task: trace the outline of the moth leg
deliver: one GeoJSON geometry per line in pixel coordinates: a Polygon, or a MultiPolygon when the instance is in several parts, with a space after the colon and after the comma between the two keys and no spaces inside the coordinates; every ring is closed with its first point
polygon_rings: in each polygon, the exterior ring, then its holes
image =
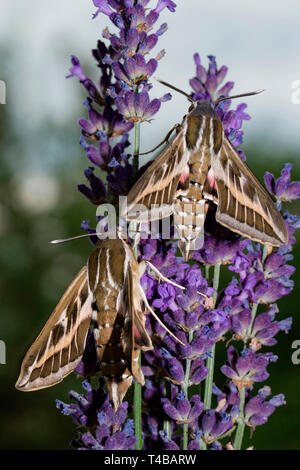
{"type": "Polygon", "coordinates": [[[184,346],[185,346],[185,344],[171,332],[165,324],[164,324],[153,310],[149,304],[146,296],[141,286],[139,286],[139,289],[143,300],[146,306],[146,307],[153,316],[164,329],[177,341],[184,346]]]}
{"type": "MultiPolygon", "coordinates": [[[[155,274],[157,274],[158,278],[165,282],[166,282],[182,290],[186,290],[186,288],[167,278],[150,262],[149,261],[145,261],[146,263],[155,274]]],[[[202,296],[206,298],[209,297],[207,296],[201,292],[198,291],[197,293],[202,296]]]]}
{"type": "Polygon", "coordinates": [[[146,270],[147,266],[147,262],[144,260],[142,261],[138,264],[139,274],[140,279],[144,274],[146,270]]]}
{"type": "Polygon", "coordinates": [[[157,276],[157,278],[158,278],[163,281],[175,286],[182,290],[185,290],[186,288],[167,278],[150,262],[149,261],[145,261],[145,262],[149,267],[157,276]]]}
{"type": "Polygon", "coordinates": [[[150,150],[149,151],[133,155],[146,155],[156,150],[164,144],[167,143],[167,144],[169,143],[169,139],[175,129],[177,135],[182,126],[180,126],[182,125],[177,123],[171,128],[163,140],[157,146],[150,150]]]}

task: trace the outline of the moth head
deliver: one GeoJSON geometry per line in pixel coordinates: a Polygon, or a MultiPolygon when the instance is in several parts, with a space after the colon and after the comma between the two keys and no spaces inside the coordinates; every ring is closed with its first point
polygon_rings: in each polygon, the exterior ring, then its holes
{"type": "Polygon", "coordinates": [[[197,107],[207,107],[212,109],[213,111],[214,107],[214,103],[208,100],[205,100],[201,99],[203,100],[198,100],[194,103],[197,105],[193,107],[199,106],[197,107]]]}
{"type": "MultiPolygon", "coordinates": [[[[250,96],[258,94],[264,91],[263,89],[255,91],[237,95],[235,95],[227,97],[221,97],[216,100],[212,102],[211,102],[207,100],[196,100],[190,95],[184,91],[164,81],[157,78],[156,79],[157,81],[165,86],[166,86],[184,95],[191,103],[190,107],[189,108],[189,112],[191,112],[198,106],[200,107],[204,105],[209,105],[213,109],[221,102],[227,100],[229,100],[242,97],[250,96]]],[[[206,90],[205,84],[203,84],[203,85],[206,90]]]]}
{"type": "Polygon", "coordinates": [[[192,104],[189,107],[188,112],[190,113],[197,108],[210,107],[208,108],[214,109],[214,107],[213,103],[207,100],[202,99],[200,100],[193,100],[192,104]]]}

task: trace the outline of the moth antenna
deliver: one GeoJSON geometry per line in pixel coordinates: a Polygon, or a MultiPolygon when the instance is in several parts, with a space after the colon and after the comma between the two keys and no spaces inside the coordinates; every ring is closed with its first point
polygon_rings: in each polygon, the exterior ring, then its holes
{"type": "Polygon", "coordinates": [[[259,90],[242,94],[230,96],[228,97],[219,98],[219,99],[213,102],[213,104],[217,104],[221,102],[222,101],[229,100],[237,98],[250,96],[255,95],[262,93],[266,89],[261,89],[259,90]]]}
{"type": "MultiPolygon", "coordinates": [[[[64,239],[53,240],[48,243],[54,244],[58,244],[67,242],[83,238],[88,237],[100,235],[103,236],[104,234],[107,235],[112,235],[116,236],[116,234],[115,233],[105,232],[99,233],[101,232],[93,232],[95,233],[84,234],[68,238],[64,239]]],[[[121,238],[120,237],[125,235],[124,232],[117,232],[117,238],[121,238]]],[[[126,235],[125,238],[127,238],[126,235]]]]}
{"type": "Polygon", "coordinates": [[[160,319],[150,306],[147,299],[145,294],[141,286],[139,286],[140,291],[142,295],[142,297],[145,303],[147,308],[154,317],[163,328],[177,341],[182,345],[185,346],[185,344],[175,335],[171,332],[168,328],[160,319]]]}
{"type": "Polygon", "coordinates": [[[95,235],[99,235],[99,233],[95,233],[97,232],[89,234],[84,234],[68,238],[64,239],[53,240],[48,243],[55,244],[59,244],[64,243],[75,240],[83,238],[88,237],[95,235]]]}
{"type": "Polygon", "coordinates": [[[190,102],[195,103],[196,101],[187,93],[180,89],[156,77],[155,76],[155,80],[164,85],[184,95],[190,102]]]}

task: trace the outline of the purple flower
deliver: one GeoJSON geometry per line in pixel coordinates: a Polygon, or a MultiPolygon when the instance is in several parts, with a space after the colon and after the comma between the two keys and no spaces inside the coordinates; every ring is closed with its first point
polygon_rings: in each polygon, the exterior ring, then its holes
{"type": "Polygon", "coordinates": [[[194,54],[194,59],[196,66],[196,77],[190,80],[190,84],[194,91],[194,99],[208,99],[213,101],[222,96],[227,96],[231,90],[233,86],[233,82],[228,82],[221,88],[217,92],[217,90],[224,79],[227,73],[227,67],[223,66],[218,71],[217,68],[216,61],[214,56],[208,56],[209,62],[208,70],[207,71],[201,63],[200,57],[198,54],[194,54]]]}
{"type": "Polygon", "coordinates": [[[160,431],[160,436],[164,444],[164,449],[167,450],[173,451],[176,450],[180,450],[180,448],[176,443],[175,441],[169,440],[168,436],[166,431],[160,431]]]}
{"type": "Polygon", "coordinates": [[[213,394],[217,396],[218,402],[217,409],[219,413],[225,413],[230,414],[233,424],[237,421],[240,410],[239,405],[240,407],[240,399],[239,392],[236,386],[233,382],[228,382],[223,386],[222,391],[214,384],[212,390],[213,394]]]}
{"type": "Polygon", "coordinates": [[[264,424],[268,421],[269,416],[275,411],[276,407],[286,404],[285,399],[283,394],[277,395],[266,402],[266,398],[270,396],[271,392],[270,387],[264,387],[258,391],[258,395],[247,400],[245,407],[245,421],[248,426],[253,427],[264,424]]]}
{"type": "Polygon", "coordinates": [[[201,428],[203,432],[202,438],[206,443],[210,444],[214,441],[219,438],[224,434],[228,432],[231,428],[234,430],[231,416],[225,413],[219,413],[213,410],[207,410],[202,417],[201,422],[201,428]]]}
{"type": "Polygon", "coordinates": [[[107,176],[107,180],[112,202],[113,203],[117,204],[119,200],[118,197],[123,195],[127,195],[130,185],[132,181],[132,174],[133,172],[132,167],[129,163],[125,163],[124,167],[120,165],[113,167],[113,172],[107,176]]]}
{"type": "Polygon", "coordinates": [[[237,291],[237,298],[243,300],[248,297],[254,302],[263,304],[274,303],[280,298],[290,293],[293,288],[293,281],[288,278],[292,275],[295,269],[286,262],[290,260],[290,256],[287,252],[291,249],[284,247],[278,249],[277,253],[273,253],[267,257],[264,266],[262,262],[262,252],[260,248],[251,249],[251,245],[246,244],[246,251],[238,253],[233,264],[229,269],[240,274],[240,291],[237,291]]]}
{"type": "Polygon", "coordinates": [[[147,63],[143,55],[137,54],[134,58],[132,57],[125,59],[124,64],[119,63],[121,62],[116,62],[112,64],[112,69],[117,79],[121,80],[127,83],[131,86],[134,85],[138,85],[144,81],[148,80],[153,74],[156,70],[157,66],[157,61],[154,59],[150,59],[147,63]]]}
{"type": "Polygon", "coordinates": [[[167,7],[171,12],[175,12],[176,6],[176,4],[171,0],[158,0],[158,1],[157,5],[154,11],[158,14],[165,8],[167,7]]]}
{"type": "Polygon", "coordinates": [[[93,145],[89,145],[83,137],[81,137],[80,142],[83,148],[85,149],[87,158],[90,160],[93,165],[95,165],[109,173],[113,172],[113,168],[119,165],[119,163],[128,161],[128,156],[125,152],[126,147],[129,145],[127,138],[128,136],[127,134],[123,134],[122,140],[114,145],[110,145],[110,139],[107,139],[106,136],[100,135],[100,141],[97,147],[93,145]]]}
{"type": "Polygon", "coordinates": [[[176,288],[175,288],[171,285],[167,283],[163,283],[165,284],[161,284],[158,288],[158,294],[160,295],[160,299],[155,300],[152,305],[155,307],[160,309],[160,311],[165,312],[167,308],[173,310],[178,310],[178,308],[175,302],[176,288]]]}
{"type": "Polygon", "coordinates": [[[230,264],[234,260],[238,250],[240,249],[240,242],[238,238],[230,240],[226,239],[220,239],[214,236],[206,234],[205,239],[204,248],[200,250],[194,252],[193,259],[202,263],[206,265],[214,265],[219,263],[226,264],[230,264]]]}
{"type": "Polygon", "coordinates": [[[281,172],[281,176],[276,180],[273,174],[266,172],[264,177],[265,183],[269,192],[275,196],[278,200],[283,201],[287,201],[289,202],[300,197],[300,182],[296,181],[291,181],[291,170],[293,165],[288,163],[284,165],[284,168],[281,172]]]}
{"type": "Polygon", "coordinates": [[[280,282],[276,280],[268,280],[258,286],[255,290],[255,297],[259,303],[267,304],[275,302],[282,297],[289,294],[293,288],[293,281],[288,281],[285,285],[280,282]]]}
{"type": "Polygon", "coordinates": [[[255,351],[259,349],[263,346],[272,346],[278,343],[274,336],[281,330],[285,330],[286,332],[290,329],[291,325],[291,318],[288,318],[280,322],[274,321],[275,315],[278,311],[278,308],[276,304],[270,306],[270,309],[266,312],[262,313],[256,317],[252,327],[250,348],[255,351]]]}
{"type": "Polygon", "coordinates": [[[83,85],[87,91],[91,99],[93,100],[100,105],[104,105],[104,100],[96,86],[92,80],[85,75],[83,71],[79,60],[76,56],[72,56],[71,59],[72,66],[69,70],[71,74],[66,77],[69,78],[75,76],[76,76],[83,85]]]}
{"type": "Polygon", "coordinates": [[[286,264],[290,258],[286,255],[281,255],[278,251],[268,256],[265,262],[264,267],[265,279],[278,279],[284,276],[290,276],[294,273],[296,268],[292,266],[286,264]]]}
{"type": "Polygon", "coordinates": [[[79,439],[74,441],[73,445],[80,449],[107,450],[116,450],[133,449],[136,441],[134,434],[133,420],[126,420],[128,404],[124,402],[115,413],[112,406],[108,401],[108,396],[104,391],[104,381],[100,380],[98,390],[93,389],[91,384],[87,382],[82,383],[85,392],[82,396],[76,392],[71,391],[69,395],[76,403],[66,404],[57,399],[57,407],[63,414],[72,416],[75,422],[81,426],[85,426],[89,431],[80,436],[79,439]]]}
{"type": "Polygon", "coordinates": [[[116,100],[116,105],[119,111],[124,117],[127,121],[134,122],[141,121],[139,122],[148,121],[155,114],[159,111],[162,101],[166,101],[166,95],[160,99],[155,99],[151,101],[150,100],[148,93],[144,91],[138,94],[131,92],[127,92],[123,98],[119,97],[116,100]]]}
{"type": "Polygon", "coordinates": [[[199,395],[194,395],[189,401],[185,394],[182,392],[176,396],[176,403],[174,406],[169,399],[162,399],[163,408],[165,412],[170,418],[174,420],[179,424],[188,424],[193,422],[199,417],[203,410],[204,406],[200,399],[199,395]]]}
{"type": "Polygon", "coordinates": [[[221,370],[224,375],[231,379],[238,388],[240,390],[245,387],[250,387],[255,382],[260,382],[265,380],[269,377],[269,373],[265,370],[269,363],[277,360],[277,356],[266,354],[258,354],[248,349],[243,350],[239,357],[237,350],[233,346],[229,346],[227,354],[228,360],[227,364],[222,366],[221,370]]]}
{"type": "Polygon", "coordinates": [[[208,373],[208,369],[205,365],[205,361],[203,359],[197,358],[192,363],[190,373],[190,377],[189,384],[192,385],[197,385],[201,383],[206,377],[208,373]]]}
{"type": "MultiPolygon", "coordinates": [[[[267,255],[260,245],[246,240],[216,222],[214,209],[207,213],[203,248],[194,252],[193,260],[187,264],[177,254],[177,242],[164,240],[161,233],[156,241],[143,236],[136,249],[137,261],[148,260],[166,277],[180,285],[183,289],[158,280],[148,267],[140,282],[149,303],[166,326],[177,337],[178,341],[141,306],[145,312],[145,324],[155,348],[142,354],[142,369],[147,382],[142,390],[143,403],[142,426],[145,449],[180,450],[184,442],[189,450],[199,450],[204,445],[213,450],[232,449],[231,442],[221,443],[239,424],[242,411],[246,425],[253,427],[266,422],[277,406],[285,403],[283,394],[270,398],[271,390],[265,386],[253,397],[253,384],[268,379],[267,365],[278,358],[270,352],[256,352],[264,347],[276,344],[276,335],[281,330],[288,331],[291,325],[291,317],[278,321],[278,307],[273,303],[293,289],[291,278],[295,268],[288,263],[293,259],[290,253],[295,240],[294,232],[300,225],[299,218],[288,213],[284,215],[289,233],[289,245],[268,251],[267,255]],[[229,379],[221,389],[213,384],[213,393],[217,399],[217,408],[205,410],[200,393],[189,398],[192,385],[196,394],[200,384],[208,375],[214,345],[222,339],[229,360],[220,370],[229,379]],[[212,287],[212,280],[205,279],[203,265],[212,278],[210,267],[221,264],[236,276],[217,292],[212,287]],[[227,344],[231,341],[242,341],[242,352],[227,344]],[[244,410],[240,397],[241,389],[246,389],[244,410]],[[272,304],[261,313],[259,304],[272,304]]],[[[149,8],[149,0],[93,0],[97,15],[103,13],[114,26],[111,33],[107,26],[103,32],[104,43],[100,39],[92,53],[101,76],[95,82],[86,76],[77,57],[73,56],[69,76],[76,76],[85,89],[88,97],[85,101],[86,115],[79,120],[81,135],[80,143],[92,165],[84,172],[89,184],[79,184],[78,190],[96,206],[106,201],[117,207],[119,195],[127,195],[135,180],[145,169],[133,170],[132,156],[125,151],[129,145],[129,133],[136,123],[148,122],[159,111],[161,104],[171,98],[170,94],[150,99],[151,80],[165,51],[160,49],[155,56],[150,55],[167,29],[166,23],[156,26],[161,12],[166,9],[173,13],[177,5],[171,0],[158,0],[155,7],[149,8]],[[99,177],[98,171],[105,172],[106,180],[99,177]]],[[[85,429],[73,443],[77,449],[110,450],[134,449],[135,442],[133,421],[126,417],[131,410],[125,401],[115,413],[101,380],[98,388],[84,381],[84,393],[70,392],[72,403],[68,404],[58,401],[57,406],[64,414],[72,416],[76,424],[85,429]]],[[[226,66],[218,67],[214,56],[208,56],[208,66],[204,67],[198,54],[195,54],[196,74],[190,81],[194,99],[204,99],[214,103],[221,97],[228,97],[235,83],[225,80],[228,70],[226,66]]],[[[231,110],[231,100],[225,100],[215,105],[226,135],[236,148],[243,140],[242,123],[250,118],[246,111],[246,103],[241,103],[231,110]]],[[[266,185],[279,202],[300,198],[300,183],[291,181],[291,165],[286,165],[279,180],[267,172],[266,185]]],[[[83,358],[75,370],[80,376],[89,377],[98,372],[99,363],[91,325],[83,358]]],[[[95,241],[94,231],[85,220],[81,227],[90,234],[90,240],[95,241]]],[[[141,229],[141,235],[147,235],[148,228],[145,224],[141,229]]],[[[119,224],[126,229],[128,223],[122,219],[119,224]]],[[[240,157],[244,158],[242,151],[238,150],[240,157]]],[[[121,334],[121,346],[125,340],[121,334]]]]}
{"type": "Polygon", "coordinates": [[[104,184],[101,179],[95,176],[93,167],[89,167],[85,172],[85,175],[90,185],[90,188],[84,184],[78,185],[78,190],[94,204],[97,205],[102,203],[106,201],[106,189],[104,184]]]}
{"type": "Polygon", "coordinates": [[[109,105],[106,105],[102,113],[100,113],[94,109],[90,102],[87,101],[88,105],[89,115],[89,120],[82,118],[78,121],[79,124],[82,129],[82,134],[86,137],[96,140],[100,140],[100,135],[104,133],[108,137],[114,137],[122,135],[130,131],[134,124],[124,120],[122,116],[109,105]]]}
{"type": "Polygon", "coordinates": [[[234,315],[232,315],[231,320],[231,326],[234,333],[234,335],[233,339],[242,340],[247,336],[248,330],[251,323],[251,311],[248,309],[243,309],[242,311],[234,315]]]}
{"type": "MultiPolygon", "coordinates": [[[[221,85],[227,73],[228,69],[225,65],[218,69],[215,57],[213,56],[208,56],[209,61],[208,70],[201,63],[200,56],[195,53],[194,58],[196,66],[196,76],[190,80],[190,84],[194,92],[192,97],[196,100],[207,100],[213,102],[222,97],[228,97],[235,83],[230,81],[221,86],[221,85]]],[[[216,107],[216,111],[222,122],[225,133],[233,145],[237,147],[243,142],[243,131],[240,130],[244,120],[249,120],[250,116],[245,112],[246,104],[244,103],[239,104],[235,110],[230,110],[231,100],[227,100],[219,103],[216,107]]],[[[244,159],[242,151],[240,156],[244,159]]]]}
{"type": "Polygon", "coordinates": [[[95,18],[99,13],[103,13],[106,15],[110,16],[113,12],[108,0],[93,0],[94,5],[98,8],[97,12],[95,13],[93,17],[95,18]]]}

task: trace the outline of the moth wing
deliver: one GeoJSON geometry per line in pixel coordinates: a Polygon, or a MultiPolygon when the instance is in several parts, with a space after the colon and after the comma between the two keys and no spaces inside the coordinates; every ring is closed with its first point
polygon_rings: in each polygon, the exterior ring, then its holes
{"type": "Polygon", "coordinates": [[[128,220],[132,221],[137,220],[140,222],[160,219],[171,215],[173,211],[173,205],[180,178],[186,167],[188,162],[188,154],[184,150],[183,143],[184,141],[182,129],[173,140],[150,165],[134,185],[127,196],[127,206],[122,208],[122,215],[128,220]],[[146,208],[143,210],[136,207],[141,204],[146,208]],[[153,207],[150,214],[151,205],[152,206],[157,206],[157,211],[153,207]]]}
{"type": "Polygon", "coordinates": [[[248,167],[241,159],[236,151],[228,139],[224,137],[223,144],[219,153],[212,156],[212,168],[216,182],[218,205],[216,216],[218,222],[241,235],[264,244],[269,244],[275,246],[279,246],[287,243],[288,237],[287,229],[283,218],[269,195],[255,176],[248,167]]]}
{"type": "Polygon", "coordinates": [[[144,383],[144,377],[138,362],[139,354],[139,350],[149,350],[153,348],[151,340],[145,328],[145,321],[144,312],[142,308],[143,303],[140,295],[138,286],[135,284],[140,281],[134,274],[131,264],[129,262],[124,287],[124,306],[125,310],[124,325],[123,331],[121,335],[121,341],[123,348],[124,354],[127,358],[130,369],[133,376],[136,381],[142,384],[144,383]]]}
{"type": "Polygon", "coordinates": [[[86,267],[83,267],[61,298],[58,304],[39,335],[26,354],[21,366],[20,375],[16,384],[16,388],[22,391],[28,391],[37,390],[51,386],[60,382],[70,373],[74,370],[80,361],[84,351],[87,336],[92,315],[92,300],[93,294],[88,292],[87,273],[86,267]]]}

